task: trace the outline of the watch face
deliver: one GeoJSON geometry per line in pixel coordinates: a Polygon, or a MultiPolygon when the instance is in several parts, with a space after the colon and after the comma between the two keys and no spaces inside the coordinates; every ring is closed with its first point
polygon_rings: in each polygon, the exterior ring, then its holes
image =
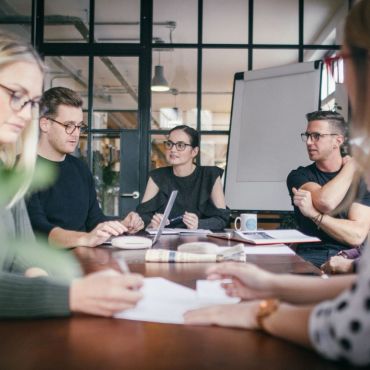
{"type": "Polygon", "coordinates": [[[263,322],[265,318],[269,316],[278,309],[279,305],[279,301],[276,299],[267,299],[260,302],[259,309],[256,317],[259,328],[260,328],[264,329],[264,325],[263,322]]]}

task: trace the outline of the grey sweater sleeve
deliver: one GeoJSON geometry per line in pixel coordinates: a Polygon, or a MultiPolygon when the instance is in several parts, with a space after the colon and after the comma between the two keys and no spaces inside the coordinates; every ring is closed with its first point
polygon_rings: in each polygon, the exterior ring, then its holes
{"type": "Polygon", "coordinates": [[[11,273],[0,272],[0,318],[24,318],[70,316],[69,301],[69,285],[52,279],[43,277],[37,278],[27,278],[23,276],[11,273]]]}

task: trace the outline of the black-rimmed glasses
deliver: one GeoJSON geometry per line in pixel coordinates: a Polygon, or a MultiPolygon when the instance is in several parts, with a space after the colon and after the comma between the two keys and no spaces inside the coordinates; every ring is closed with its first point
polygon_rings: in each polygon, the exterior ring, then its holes
{"type": "Polygon", "coordinates": [[[168,141],[164,141],[165,148],[169,150],[170,150],[175,146],[178,151],[184,151],[188,145],[189,146],[191,147],[193,146],[182,141],[177,142],[173,142],[170,140],[166,140],[168,141]]]}
{"type": "Polygon", "coordinates": [[[65,132],[69,135],[73,134],[73,132],[77,129],[81,130],[80,131],[80,134],[83,134],[87,132],[87,126],[85,123],[81,122],[80,124],[76,124],[71,122],[67,122],[63,123],[50,117],[44,117],[51,121],[56,123],[64,127],[65,128],[65,132]]]}
{"type": "Polygon", "coordinates": [[[301,133],[301,138],[303,142],[307,142],[309,137],[313,142],[317,142],[319,141],[321,137],[328,136],[336,136],[340,134],[332,133],[322,133],[314,132],[310,133],[306,132],[305,133],[301,133]]]}
{"type": "Polygon", "coordinates": [[[31,104],[31,107],[35,107],[39,105],[39,99],[41,98],[35,99],[29,99],[29,97],[25,93],[18,91],[12,89],[0,83],[0,87],[7,91],[10,97],[10,101],[9,103],[12,110],[16,112],[20,112],[22,110],[29,104],[31,104]]]}

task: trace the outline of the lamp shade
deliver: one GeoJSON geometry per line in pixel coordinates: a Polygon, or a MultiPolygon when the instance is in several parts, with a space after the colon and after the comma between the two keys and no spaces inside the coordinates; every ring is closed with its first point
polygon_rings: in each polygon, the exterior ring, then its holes
{"type": "Polygon", "coordinates": [[[167,81],[164,76],[164,69],[162,65],[156,65],[155,68],[154,75],[151,84],[151,90],[160,92],[169,91],[169,86],[167,81]]]}

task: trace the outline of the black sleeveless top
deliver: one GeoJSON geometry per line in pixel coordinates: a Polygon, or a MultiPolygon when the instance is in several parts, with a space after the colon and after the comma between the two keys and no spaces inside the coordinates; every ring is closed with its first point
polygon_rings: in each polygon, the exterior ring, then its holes
{"type": "MultiPolygon", "coordinates": [[[[150,223],[152,216],[156,213],[163,213],[170,195],[173,190],[178,190],[179,192],[169,217],[171,219],[183,215],[185,211],[197,214],[199,221],[198,228],[203,229],[220,230],[229,225],[230,210],[226,209],[217,208],[211,199],[211,193],[214,185],[217,178],[222,176],[223,170],[214,166],[197,166],[190,176],[181,177],[175,176],[172,167],[165,167],[154,170],[149,174],[159,189],[158,194],[147,202],[138,205],[137,211],[144,221],[146,225],[150,223]]],[[[170,225],[170,227],[175,227],[186,228],[186,226],[181,220],[176,223],[170,225]]]]}

